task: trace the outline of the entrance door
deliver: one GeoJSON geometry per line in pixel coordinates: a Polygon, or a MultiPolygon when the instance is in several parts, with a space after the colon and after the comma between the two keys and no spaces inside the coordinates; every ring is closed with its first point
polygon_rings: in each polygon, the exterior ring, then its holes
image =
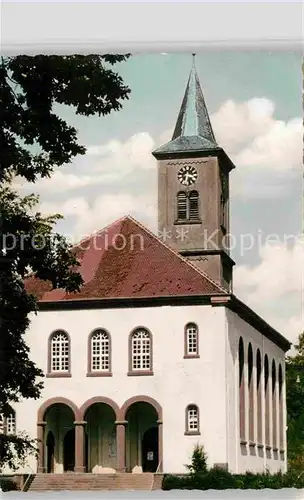
{"type": "Polygon", "coordinates": [[[51,430],[50,432],[49,430],[47,437],[46,443],[47,449],[47,473],[53,473],[54,471],[54,460],[55,444],[55,440],[54,435],[51,430]]]}
{"type": "Polygon", "coordinates": [[[74,471],[75,465],[75,429],[70,429],[66,434],[64,438],[63,448],[64,462],[64,471],[74,471]]]}
{"type": "Polygon", "coordinates": [[[143,472],[156,472],[158,465],[158,427],[152,427],[145,432],[142,439],[142,464],[143,472]]]}

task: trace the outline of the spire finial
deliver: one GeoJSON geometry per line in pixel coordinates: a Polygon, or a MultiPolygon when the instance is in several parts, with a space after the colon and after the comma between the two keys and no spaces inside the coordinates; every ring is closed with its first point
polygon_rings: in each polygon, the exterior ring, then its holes
{"type": "Polygon", "coordinates": [[[192,53],[192,65],[195,66],[195,59],[196,53],[192,53]]]}

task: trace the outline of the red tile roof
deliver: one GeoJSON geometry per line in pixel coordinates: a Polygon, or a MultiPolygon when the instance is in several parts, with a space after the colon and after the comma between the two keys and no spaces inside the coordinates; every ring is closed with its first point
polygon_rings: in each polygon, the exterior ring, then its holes
{"type": "Polygon", "coordinates": [[[35,295],[40,302],[50,301],[54,302],[79,299],[134,298],[192,295],[216,295],[225,293],[224,289],[210,279],[206,274],[199,270],[162,242],[152,233],[130,216],[126,216],[99,232],[76,245],[73,249],[81,265],[79,269],[85,283],[79,292],[69,294],[62,290],[57,289],[53,290],[51,284],[32,277],[27,279],[25,283],[27,291],[35,295]]]}

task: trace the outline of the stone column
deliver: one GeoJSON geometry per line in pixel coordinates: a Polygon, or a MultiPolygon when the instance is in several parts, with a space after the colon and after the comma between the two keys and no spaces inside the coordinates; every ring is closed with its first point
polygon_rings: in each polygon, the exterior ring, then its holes
{"type": "Polygon", "coordinates": [[[158,428],[158,468],[157,472],[162,472],[163,468],[163,424],[162,420],[157,420],[158,428]]]}
{"type": "Polygon", "coordinates": [[[45,461],[45,432],[46,422],[42,421],[38,422],[37,423],[37,437],[39,441],[38,444],[38,473],[44,473],[46,472],[45,461]]]}
{"type": "Polygon", "coordinates": [[[76,421],[74,422],[75,430],[75,467],[74,471],[80,473],[85,472],[84,457],[85,444],[84,433],[84,427],[86,423],[85,421],[76,421]]]}
{"type": "Polygon", "coordinates": [[[128,422],[125,420],[121,420],[123,421],[115,421],[116,429],[116,437],[117,459],[117,472],[125,472],[126,468],[126,462],[125,457],[126,451],[125,440],[126,442],[125,435],[125,427],[128,422]]]}

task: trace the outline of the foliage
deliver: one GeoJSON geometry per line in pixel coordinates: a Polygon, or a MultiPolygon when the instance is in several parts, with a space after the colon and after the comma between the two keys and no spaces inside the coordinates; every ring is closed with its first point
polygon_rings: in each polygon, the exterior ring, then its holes
{"type": "Polygon", "coordinates": [[[295,346],[296,352],[295,356],[287,358],[286,367],[286,391],[287,413],[287,421],[288,429],[287,433],[288,449],[288,454],[289,464],[293,467],[304,471],[304,331],[298,338],[298,342],[295,346]]]}
{"type": "Polygon", "coordinates": [[[207,470],[207,456],[202,445],[196,444],[192,456],[191,464],[190,465],[186,465],[186,467],[190,472],[191,473],[197,473],[206,472],[207,470]]]}
{"type": "Polygon", "coordinates": [[[267,488],[271,489],[292,488],[304,488],[304,474],[300,475],[297,471],[291,470],[284,474],[280,472],[275,474],[265,473],[259,474],[255,474],[248,472],[245,474],[232,474],[227,471],[217,468],[212,468],[204,473],[200,473],[180,475],[173,475],[165,474],[163,479],[162,490],[182,489],[193,490],[205,490],[212,489],[216,490],[231,489],[263,489],[267,488]]]}
{"type": "MultiPolygon", "coordinates": [[[[56,168],[71,162],[76,156],[85,154],[85,148],[77,142],[77,130],[64,121],[55,111],[61,105],[73,107],[75,113],[83,116],[106,115],[121,108],[123,100],[127,99],[130,91],[124,84],[122,78],[111,68],[114,64],[125,61],[130,55],[49,56],[34,56],[0,57],[0,287],[0,414],[8,415],[10,403],[29,398],[38,398],[42,388],[43,373],[31,360],[24,336],[29,324],[30,314],[37,312],[37,299],[25,291],[24,280],[31,272],[36,277],[49,282],[53,288],[62,288],[72,293],[81,287],[82,279],[77,270],[78,265],[71,247],[63,237],[54,232],[54,226],[60,216],[44,217],[34,209],[39,201],[34,195],[22,197],[13,190],[15,178],[33,183],[41,178],[48,178],[56,168]]],[[[26,450],[32,452],[35,444],[26,438],[1,435],[0,440],[0,469],[6,463],[11,463],[16,454],[21,460],[26,450]]]]}
{"type": "Polygon", "coordinates": [[[0,476],[0,487],[3,492],[14,491],[18,490],[18,487],[15,481],[11,479],[1,478],[0,476]]]}

